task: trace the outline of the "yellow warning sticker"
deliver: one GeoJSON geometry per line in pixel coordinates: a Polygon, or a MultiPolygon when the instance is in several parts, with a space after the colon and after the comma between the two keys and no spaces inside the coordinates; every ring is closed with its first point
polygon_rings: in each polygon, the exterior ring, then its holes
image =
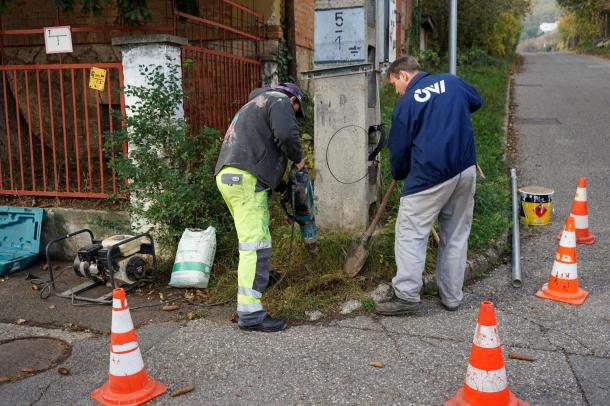
{"type": "Polygon", "coordinates": [[[89,87],[99,91],[103,91],[105,86],[106,74],[107,74],[106,69],[93,67],[90,70],[90,74],[89,87]]]}

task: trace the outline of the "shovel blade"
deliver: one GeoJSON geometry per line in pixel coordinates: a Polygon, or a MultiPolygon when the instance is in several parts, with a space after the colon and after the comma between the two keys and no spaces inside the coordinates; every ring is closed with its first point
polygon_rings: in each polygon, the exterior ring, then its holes
{"type": "Polygon", "coordinates": [[[354,242],[350,248],[346,257],[346,261],[343,270],[348,276],[353,277],[357,275],[362,269],[368,257],[369,253],[368,249],[362,243],[358,244],[354,242]]]}

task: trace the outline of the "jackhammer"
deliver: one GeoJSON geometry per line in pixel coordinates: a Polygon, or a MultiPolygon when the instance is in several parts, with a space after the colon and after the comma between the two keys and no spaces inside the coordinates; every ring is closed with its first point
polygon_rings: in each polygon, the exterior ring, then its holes
{"type": "Polygon", "coordinates": [[[288,217],[289,221],[294,225],[295,222],[299,225],[302,238],[308,251],[313,254],[317,254],[319,249],[317,242],[317,228],[315,222],[315,209],[313,189],[313,185],[307,169],[305,166],[299,171],[294,164],[288,174],[288,180],[286,188],[281,197],[281,204],[288,217]],[[292,212],[288,212],[287,205],[290,205],[292,212]]]}

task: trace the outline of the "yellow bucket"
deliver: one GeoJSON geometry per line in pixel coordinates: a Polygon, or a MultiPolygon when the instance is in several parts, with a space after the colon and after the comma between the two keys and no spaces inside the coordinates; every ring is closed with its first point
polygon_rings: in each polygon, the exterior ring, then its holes
{"type": "Polygon", "coordinates": [[[528,186],[519,189],[520,195],[520,211],[519,216],[521,222],[530,225],[545,225],[549,223],[553,209],[552,204],[552,197],[554,190],[548,188],[537,186],[528,186]]]}

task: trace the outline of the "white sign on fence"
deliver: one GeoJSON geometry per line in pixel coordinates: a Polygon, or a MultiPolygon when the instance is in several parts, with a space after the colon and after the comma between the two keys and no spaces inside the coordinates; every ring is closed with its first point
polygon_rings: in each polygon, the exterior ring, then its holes
{"type": "Polygon", "coordinates": [[[346,8],[326,9],[316,10],[315,15],[314,47],[315,51],[314,63],[318,64],[348,62],[364,62],[366,49],[365,42],[365,16],[363,7],[352,7],[346,8]]]}
{"type": "Polygon", "coordinates": [[[73,52],[71,33],[70,26],[60,26],[56,27],[45,27],[44,30],[45,48],[47,54],[64,53],[69,53],[73,52]]]}

